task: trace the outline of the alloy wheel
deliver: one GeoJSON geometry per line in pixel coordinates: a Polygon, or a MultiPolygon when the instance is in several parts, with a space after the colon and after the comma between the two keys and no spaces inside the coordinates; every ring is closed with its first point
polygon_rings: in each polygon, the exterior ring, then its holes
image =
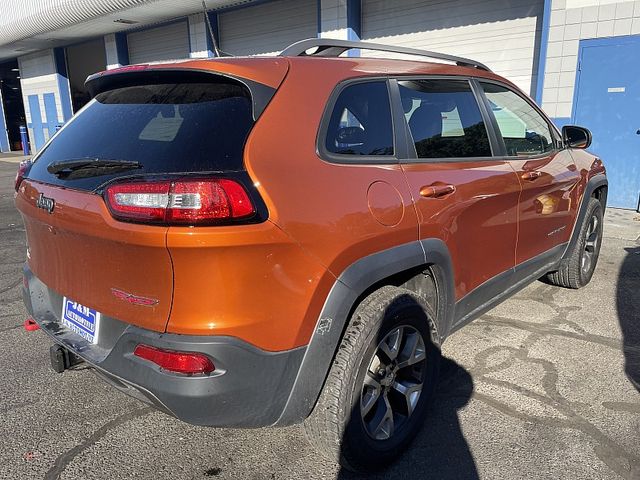
{"type": "Polygon", "coordinates": [[[419,331],[412,326],[404,325],[395,328],[388,333],[378,345],[369,364],[363,384],[360,400],[361,419],[368,435],[375,440],[388,440],[408,421],[415,410],[422,392],[426,366],[426,350],[424,341],[419,331]]]}

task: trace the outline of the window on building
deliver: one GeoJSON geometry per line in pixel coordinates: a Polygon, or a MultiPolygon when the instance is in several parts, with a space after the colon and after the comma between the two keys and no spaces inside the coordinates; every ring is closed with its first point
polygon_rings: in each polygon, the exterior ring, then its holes
{"type": "Polygon", "coordinates": [[[554,147],[553,138],[548,124],[542,116],[526,101],[519,95],[505,87],[496,84],[486,83],[481,83],[499,127],[500,133],[504,141],[508,156],[527,156],[541,154],[551,151],[554,147]]]}
{"type": "Polygon", "coordinates": [[[420,80],[416,81],[400,81],[399,84],[402,103],[406,118],[415,146],[418,158],[446,158],[491,156],[491,150],[485,125],[474,95],[467,81],[449,80],[420,80]]]}
{"type": "Polygon", "coordinates": [[[341,92],[336,102],[328,124],[325,143],[327,151],[335,154],[348,155],[388,156],[394,155],[393,138],[393,131],[389,98],[386,82],[382,81],[372,81],[348,86],[341,92]]]}

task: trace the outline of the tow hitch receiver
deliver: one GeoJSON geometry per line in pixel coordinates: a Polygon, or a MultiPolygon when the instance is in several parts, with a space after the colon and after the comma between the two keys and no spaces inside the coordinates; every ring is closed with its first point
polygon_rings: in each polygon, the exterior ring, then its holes
{"type": "Polygon", "coordinates": [[[60,345],[55,344],[50,347],[50,360],[52,369],[57,373],[61,373],[65,370],[84,361],[81,358],[60,345]]]}

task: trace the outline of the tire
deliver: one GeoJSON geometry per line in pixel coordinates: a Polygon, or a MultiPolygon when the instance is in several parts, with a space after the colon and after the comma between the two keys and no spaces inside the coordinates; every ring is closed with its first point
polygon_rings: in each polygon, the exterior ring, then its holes
{"type": "Polygon", "coordinates": [[[578,289],[588,284],[592,277],[597,263],[602,242],[603,226],[603,208],[599,200],[593,197],[588,200],[587,210],[579,233],[578,240],[566,258],[562,260],[558,270],[547,274],[546,279],[551,284],[567,288],[578,289]]]}
{"type": "Polygon", "coordinates": [[[396,459],[408,446],[422,426],[437,380],[440,361],[440,352],[434,324],[435,315],[431,307],[422,299],[409,290],[386,286],[366,297],[356,309],[347,328],[314,411],[304,424],[307,437],[320,454],[339,463],[349,470],[362,473],[380,470],[396,459]],[[422,388],[412,387],[403,395],[397,390],[415,384],[422,380],[422,388]],[[396,408],[391,416],[382,414],[390,405],[396,408]],[[389,361],[396,351],[396,367],[389,361]],[[412,366],[400,367],[404,363],[414,362],[412,366]],[[375,375],[369,374],[370,369],[375,370],[375,375]],[[384,358],[387,350],[391,355],[384,358]]]}

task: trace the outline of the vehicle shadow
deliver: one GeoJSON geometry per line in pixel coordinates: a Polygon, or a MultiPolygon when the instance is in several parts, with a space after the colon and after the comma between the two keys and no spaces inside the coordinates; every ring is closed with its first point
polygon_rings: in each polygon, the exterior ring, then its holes
{"type": "Polygon", "coordinates": [[[421,431],[405,454],[387,469],[377,474],[359,475],[342,468],[336,478],[343,480],[368,479],[386,479],[425,478],[425,476],[442,480],[465,479],[473,480],[479,478],[475,462],[461,428],[458,413],[469,401],[474,389],[473,379],[467,370],[452,360],[443,356],[440,371],[440,380],[421,431]]]}
{"type": "Polygon", "coordinates": [[[618,317],[622,334],[625,363],[625,374],[640,393],[640,298],[638,294],[640,287],[640,247],[624,248],[627,253],[621,266],[618,276],[616,299],[618,317]]]}

